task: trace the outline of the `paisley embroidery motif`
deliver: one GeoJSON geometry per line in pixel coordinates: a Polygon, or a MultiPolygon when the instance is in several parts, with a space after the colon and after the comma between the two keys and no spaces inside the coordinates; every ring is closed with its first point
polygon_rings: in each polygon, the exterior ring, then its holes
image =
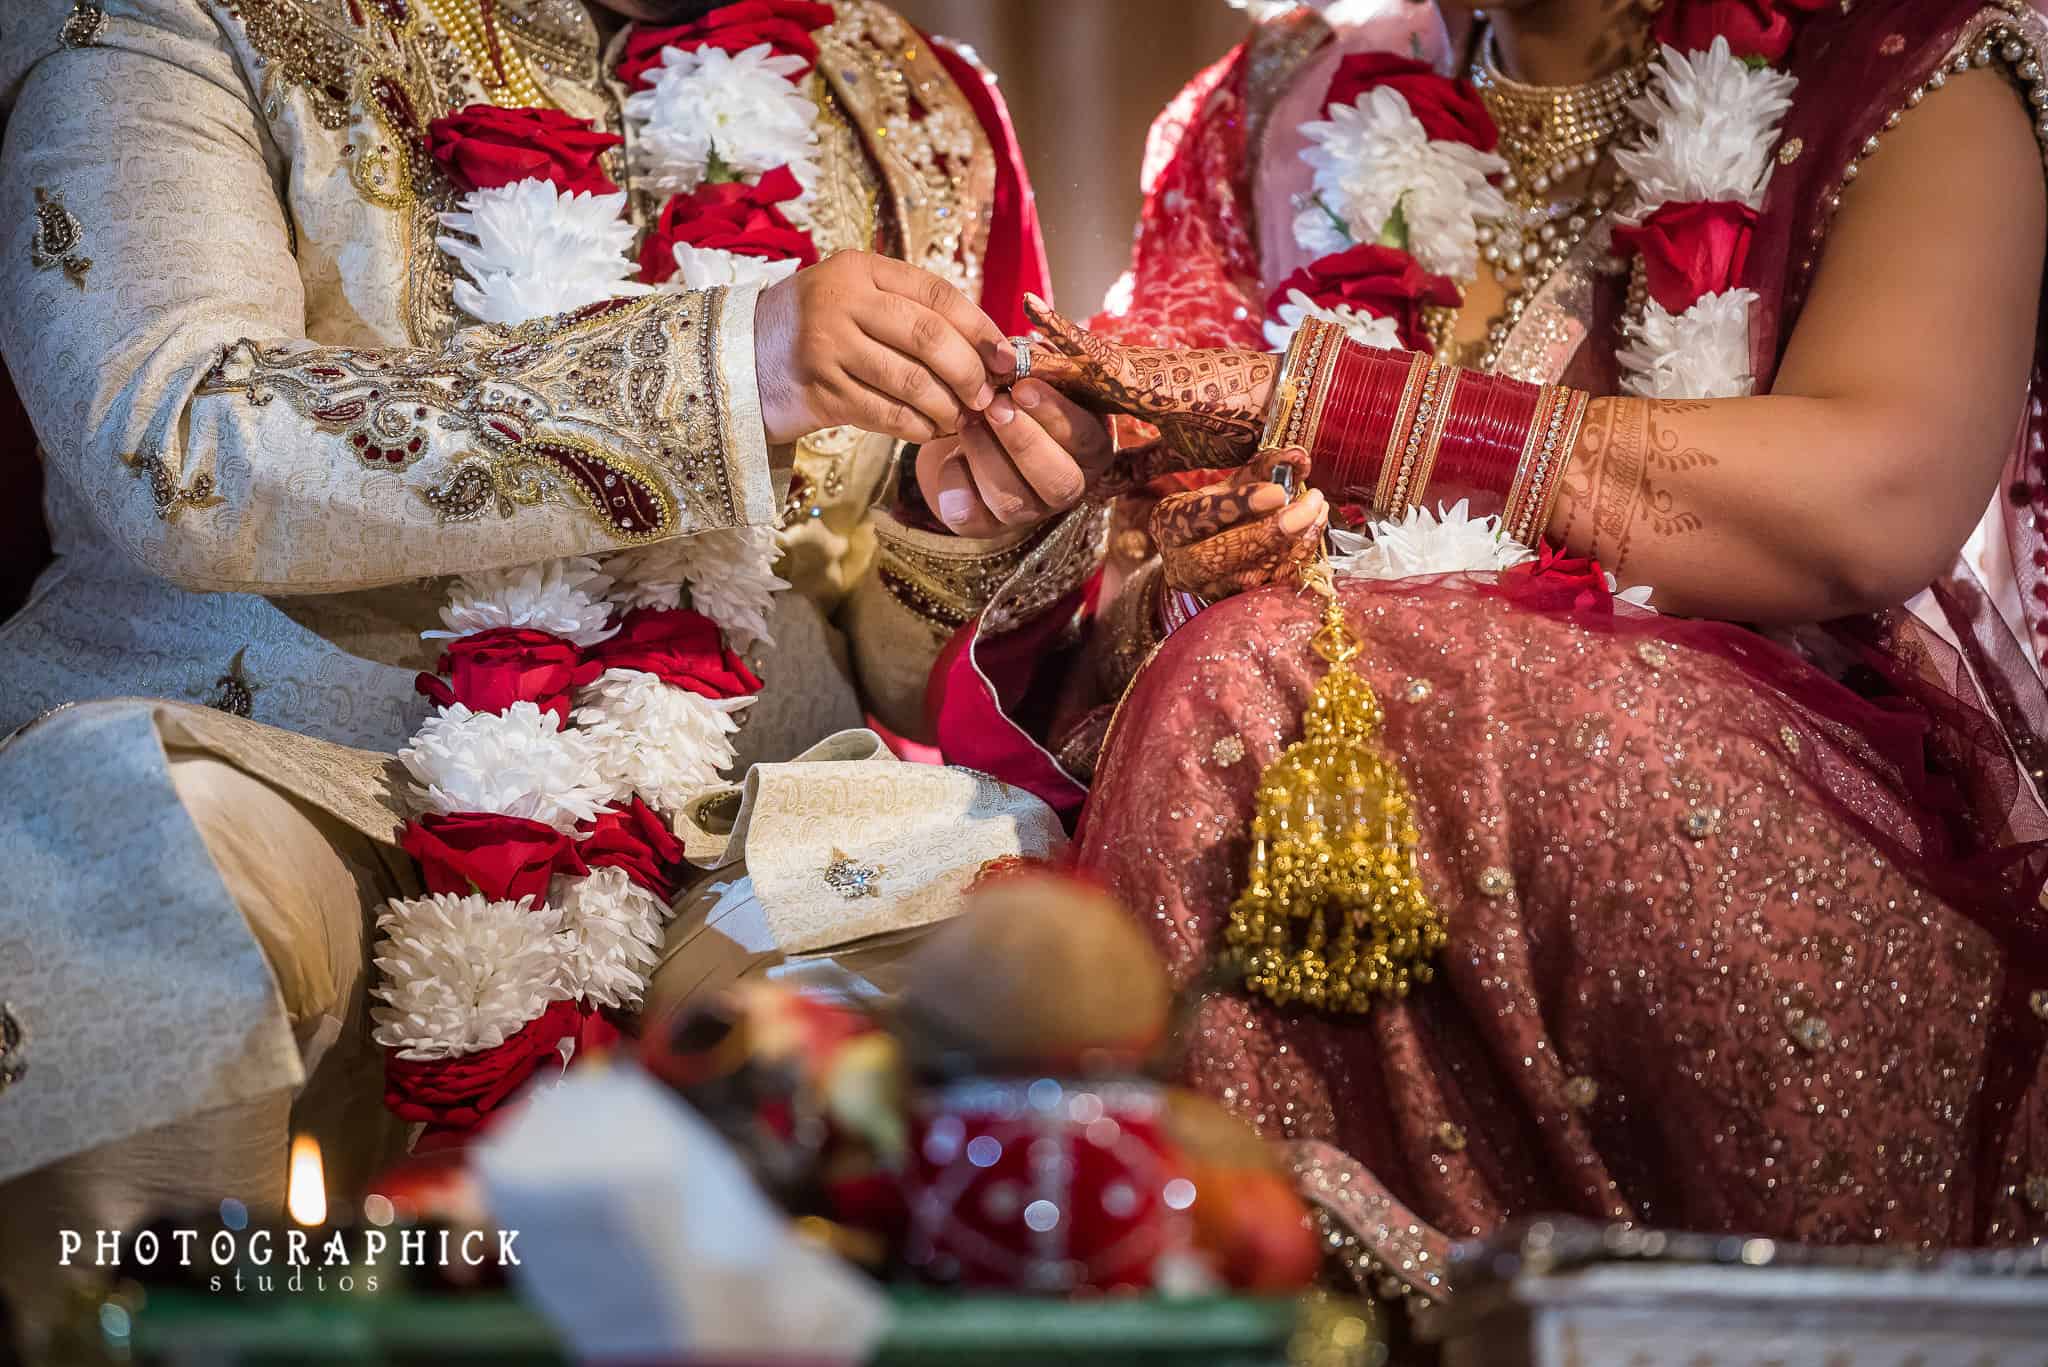
{"type": "Polygon", "coordinates": [[[61,268],[66,277],[81,290],[85,288],[87,274],[93,262],[78,251],[83,239],[83,226],[78,218],[65,207],[61,193],[51,193],[39,187],[34,192],[36,200],[35,227],[30,244],[31,263],[39,269],[61,268]]]}

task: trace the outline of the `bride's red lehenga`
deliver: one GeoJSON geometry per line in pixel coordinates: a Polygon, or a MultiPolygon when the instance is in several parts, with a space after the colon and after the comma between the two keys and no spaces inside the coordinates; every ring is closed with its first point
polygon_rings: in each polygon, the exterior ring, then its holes
{"type": "MultiPolygon", "coordinates": [[[[2048,996],[2036,995],[2048,966],[2048,824],[2025,771],[2048,771],[2041,736],[2048,696],[1985,595],[1963,571],[1934,590],[1953,645],[1904,610],[1827,627],[1835,677],[1742,627],[1647,614],[1599,595],[1546,603],[1541,579],[1345,582],[1340,592],[1387,715],[1384,741],[1414,791],[1426,880],[1450,927],[1436,982],[1362,1017],[1272,1007],[1210,977],[1245,869],[1259,773],[1299,733],[1303,703],[1326,667],[1308,648],[1318,601],[1275,589],[1213,606],[1167,640],[1127,693],[1112,725],[1082,824],[1078,857],[1146,918],[1182,985],[1202,991],[1187,1045],[1186,1077],[1294,1147],[1300,1177],[1364,1272],[1409,1295],[1436,1296],[1448,1243],[1538,1211],[1814,1241],[1950,1246],[2048,1236],[2048,996]]],[[[1863,0],[1846,16],[1816,17],[1789,65],[1800,84],[1785,134],[1806,150],[1774,176],[1751,261],[1759,392],[1766,392],[1820,252],[1842,175],[1939,70],[1996,24],[2048,36],[2031,11],[1950,0],[1863,0]]],[[[1243,50],[1202,75],[1168,114],[1139,241],[1132,311],[1097,327],[1149,344],[1259,347],[1259,288],[1245,156],[1260,55],[1243,50]]],[[[2040,369],[2004,497],[2010,548],[2030,610],[2048,602],[2040,521],[2027,502],[2045,472],[2040,369]]],[[[1560,379],[1598,394],[1618,393],[1613,348],[1621,282],[1594,276],[1593,330],[1560,379]]]]}

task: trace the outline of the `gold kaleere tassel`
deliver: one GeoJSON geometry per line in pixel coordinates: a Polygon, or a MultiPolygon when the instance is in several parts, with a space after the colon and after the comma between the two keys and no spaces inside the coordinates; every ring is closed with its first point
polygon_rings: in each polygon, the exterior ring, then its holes
{"type": "Polygon", "coordinates": [[[1282,1005],[1295,1002],[1333,1011],[1366,1012],[1381,998],[1399,998],[1435,974],[1431,961],[1447,942],[1446,924],[1421,881],[1415,851],[1418,840],[1406,781],[1375,739],[1385,715],[1370,685],[1351,665],[1362,644],[1348,626],[1326,563],[1309,571],[1309,586],[1326,598],[1325,618],[1311,644],[1331,666],[1314,691],[1304,715],[1304,734],[1262,773],[1257,799],[1249,884],[1231,908],[1226,940],[1249,989],[1282,1005]]]}

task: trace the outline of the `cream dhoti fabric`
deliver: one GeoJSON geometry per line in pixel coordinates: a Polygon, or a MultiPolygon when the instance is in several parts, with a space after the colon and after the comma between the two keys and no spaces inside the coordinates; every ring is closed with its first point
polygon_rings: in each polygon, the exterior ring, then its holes
{"type": "MultiPolygon", "coordinates": [[[[0,746],[0,863],[11,875],[0,901],[0,999],[25,1033],[25,1074],[0,1091],[0,1286],[34,1319],[48,1314],[60,1281],[58,1230],[125,1229],[155,1211],[210,1209],[231,1195],[258,1211],[281,1203],[289,1134],[320,1138],[332,1189],[348,1193],[402,1151],[402,1129],[381,1106],[382,1058],[368,1025],[369,953],[381,904],[419,890],[411,864],[392,842],[399,828],[389,757],[322,743],[197,707],[126,699],[68,707],[0,746]]],[[[696,802],[682,828],[693,854],[712,868],[681,901],[647,1005],[662,1010],[748,975],[770,973],[858,994],[884,990],[909,937],[952,912],[959,893],[989,859],[1057,854],[1065,839],[1055,815],[1034,797],[968,771],[899,763],[872,732],[848,731],[696,802]]]]}

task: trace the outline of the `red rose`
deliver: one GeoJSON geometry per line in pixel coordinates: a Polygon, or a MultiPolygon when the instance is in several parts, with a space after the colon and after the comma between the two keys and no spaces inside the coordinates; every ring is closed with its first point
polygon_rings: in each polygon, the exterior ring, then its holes
{"type": "Polygon", "coordinates": [[[717,624],[692,610],[640,608],[628,612],[617,635],[593,648],[590,654],[600,670],[623,669],[651,672],[666,683],[716,700],[757,694],[762,684],[736,653],[725,648],[717,624]]]}
{"type": "Polygon", "coordinates": [[[651,84],[643,79],[648,70],[662,65],[662,49],[670,46],[687,52],[710,46],[735,54],[766,42],[776,53],[802,56],[807,62],[815,63],[819,51],[811,31],[830,25],[836,17],[830,5],[802,0],[744,0],[715,9],[689,24],[663,28],[634,27],[627,40],[617,74],[621,82],[635,90],[651,84]]]}
{"type": "Polygon", "coordinates": [[[515,901],[526,896],[545,899],[554,874],[581,874],[589,871],[569,836],[537,821],[495,814],[467,813],[427,813],[407,825],[399,844],[420,865],[427,892],[464,895],[474,891],[493,901],[515,901]]]}
{"type": "Polygon", "coordinates": [[[1267,301],[1268,316],[1273,316],[1295,290],[1327,309],[1346,304],[1357,312],[1396,321],[1403,347],[1426,351],[1429,342],[1422,315],[1425,305],[1456,307],[1460,301],[1459,289],[1448,277],[1429,274],[1405,251],[1368,243],[1319,260],[1289,276],[1267,301]]]}
{"type": "Polygon", "coordinates": [[[432,121],[427,134],[428,151],[454,184],[465,191],[495,188],[526,179],[546,179],[565,192],[613,193],[618,189],[600,167],[600,153],[623,142],[619,136],[594,131],[587,122],[558,111],[544,108],[509,109],[478,104],[432,121]]]}
{"type": "Polygon", "coordinates": [[[1386,52],[1367,52],[1346,56],[1339,66],[1324,101],[1324,109],[1333,104],[1348,106],[1370,90],[1383,85],[1400,93],[1431,139],[1459,142],[1489,153],[1498,145],[1498,131],[1470,81],[1443,77],[1427,64],[1386,52]]]}
{"type": "Polygon", "coordinates": [[[1565,556],[1545,543],[1538,547],[1538,558],[1501,572],[1498,584],[1509,601],[1523,608],[1544,613],[1567,613],[1577,617],[1611,617],[1614,601],[1603,570],[1595,559],[1565,556]]]}
{"type": "Polygon", "coordinates": [[[792,224],[776,206],[799,197],[802,191],[795,175],[785,166],[765,174],[755,186],[729,182],[703,184],[689,194],[671,198],[642,247],[642,280],[652,284],[667,280],[677,270],[673,249],[677,242],[770,260],[796,259],[802,266],[814,265],[820,256],[810,235],[792,224]]]}
{"type": "Polygon", "coordinates": [[[555,1056],[562,1040],[581,1036],[585,1013],[575,1002],[558,1001],[497,1047],[452,1058],[406,1059],[387,1049],[385,1105],[402,1119],[457,1129],[473,1129],[526,1081],[543,1062],[555,1056]]]}
{"type": "Polygon", "coordinates": [[[1612,237],[1618,252],[1639,252],[1643,258],[1649,294],[1671,314],[1681,313],[1707,294],[1718,294],[1740,284],[1758,220],[1757,211],[1738,201],[1719,201],[1700,203],[1667,203],[1648,217],[1641,226],[1616,228],[1612,237]]]}
{"type": "Polygon", "coordinates": [[[1759,59],[1775,65],[1791,47],[1798,23],[1827,4],[1829,0],[1667,0],[1658,16],[1654,30],[1657,41],[1687,53],[1707,50],[1717,36],[1726,37],[1736,58],[1759,59]]]}
{"type": "Polygon", "coordinates": [[[627,806],[607,809],[581,827],[575,851],[590,868],[610,866],[624,869],[636,884],[668,903],[680,893],[685,847],[650,807],[636,795],[627,806]]]}
{"type": "Polygon", "coordinates": [[[452,642],[436,666],[448,681],[424,673],[417,678],[416,689],[442,707],[458,701],[474,711],[499,713],[517,701],[530,701],[568,722],[571,689],[590,681],[599,671],[589,666],[580,646],[549,633],[525,628],[498,628],[476,633],[452,642]]]}

